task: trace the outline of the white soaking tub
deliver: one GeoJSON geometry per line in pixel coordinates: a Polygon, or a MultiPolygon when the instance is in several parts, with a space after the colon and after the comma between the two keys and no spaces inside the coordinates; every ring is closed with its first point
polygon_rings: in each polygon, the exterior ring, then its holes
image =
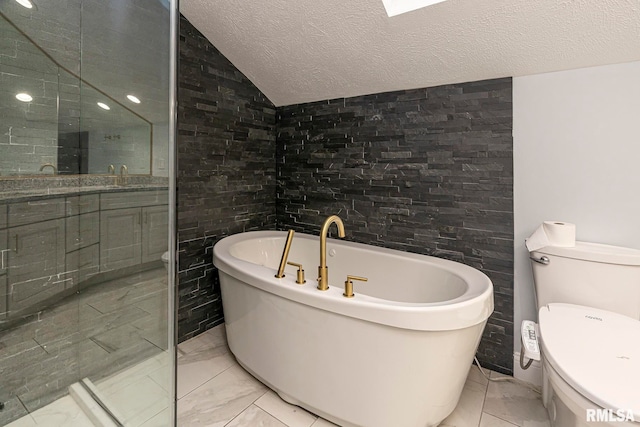
{"type": "Polygon", "coordinates": [[[286,276],[280,279],[275,277],[286,238],[286,231],[257,231],[232,235],[221,240],[214,247],[214,264],[219,270],[228,344],[238,361],[246,370],[275,391],[285,400],[342,426],[381,427],[401,427],[436,426],[456,407],[486,322],[493,310],[493,286],[488,277],[474,268],[453,261],[327,238],[327,260],[330,288],[326,291],[318,291],[316,279],[319,260],[319,237],[295,233],[288,260],[303,264],[307,276],[305,285],[296,284],[296,268],[287,265],[286,276]],[[346,275],[367,276],[368,282],[354,282],[354,298],[343,297],[346,275]]]}

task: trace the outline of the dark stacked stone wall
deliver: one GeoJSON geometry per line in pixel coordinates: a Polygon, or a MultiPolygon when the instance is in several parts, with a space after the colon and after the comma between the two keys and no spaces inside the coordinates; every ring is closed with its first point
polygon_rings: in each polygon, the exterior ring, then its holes
{"type": "Polygon", "coordinates": [[[455,260],[479,269],[488,275],[494,284],[495,310],[488,323],[477,356],[488,367],[504,373],[512,373],[513,311],[513,171],[512,148],[512,83],[510,78],[387,93],[289,106],[278,108],[277,121],[277,213],[278,227],[318,234],[323,219],[330,214],[338,214],[344,220],[349,240],[455,260]]]}
{"type": "Polygon", "coordinates": [[[212,247],[221,238],[230,234],[257,229],[273,229],[275,225],[275,106],[182,16],[180,22],[178,90],[178,133],[177,142],[178,172],[177,176],[178,198],[178,337],[179,343],[223,321],[223,317],[217,273],[212,263],[212,247]]]}

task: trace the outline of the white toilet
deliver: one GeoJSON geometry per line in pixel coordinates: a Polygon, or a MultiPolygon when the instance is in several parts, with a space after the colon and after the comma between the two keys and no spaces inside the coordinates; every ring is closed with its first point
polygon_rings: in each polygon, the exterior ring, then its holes
{"type": "Polygon", "coordinates": [[[539,338],[542,352],[543,374],[543,402],[549,413],[552,426],[563,427],[627,426],[640,427],[640,250],[577,241],[575,247],[547,247],[531,252],[536,297],[539,314],[539,338]]]}
{"type": "Polygon", "coordinates": [[[163,253],[163,254],[161,257],[161,261],[162,261],[166,271],[168,271],[168,267],[170,259],[169,256],[169,252],[167,251],[163,253]]]}

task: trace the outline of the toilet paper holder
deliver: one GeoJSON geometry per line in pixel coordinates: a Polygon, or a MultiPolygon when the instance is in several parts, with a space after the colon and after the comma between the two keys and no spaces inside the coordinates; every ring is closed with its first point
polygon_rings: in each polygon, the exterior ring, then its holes
{"type": "Polygon", "coordinates": [[[532,256],[528,257],[533,261],[540,264],[547,265],[550,263],[550,259],[546,256],[543,256],[539,258],[532,256]]]}

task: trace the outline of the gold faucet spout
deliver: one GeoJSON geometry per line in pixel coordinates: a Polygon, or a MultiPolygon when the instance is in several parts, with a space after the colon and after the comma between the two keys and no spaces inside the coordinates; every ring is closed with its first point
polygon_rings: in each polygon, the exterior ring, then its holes
{"type": "Polygon", "coordinates": [[[53,175],[57,175],[58,171],[56,167],[56,166],[51,163],[46,163],[42,165],[39,170],[42,171],[47,167],[51,167],[53,170],[53,175]]]}
{"type": "Polygon", "coordinates": [[[317,288],[320,290],[325,291],[329,288],[328,283],[328,269],[326,263],[326,241],[329,228],[334,222],[337,226],[339,238],[345,238],[345,231],[343,221],[336,215],[331,215],[323,223],[320,234],[320,264],[318,268],[318,284],[317,288]]]}

